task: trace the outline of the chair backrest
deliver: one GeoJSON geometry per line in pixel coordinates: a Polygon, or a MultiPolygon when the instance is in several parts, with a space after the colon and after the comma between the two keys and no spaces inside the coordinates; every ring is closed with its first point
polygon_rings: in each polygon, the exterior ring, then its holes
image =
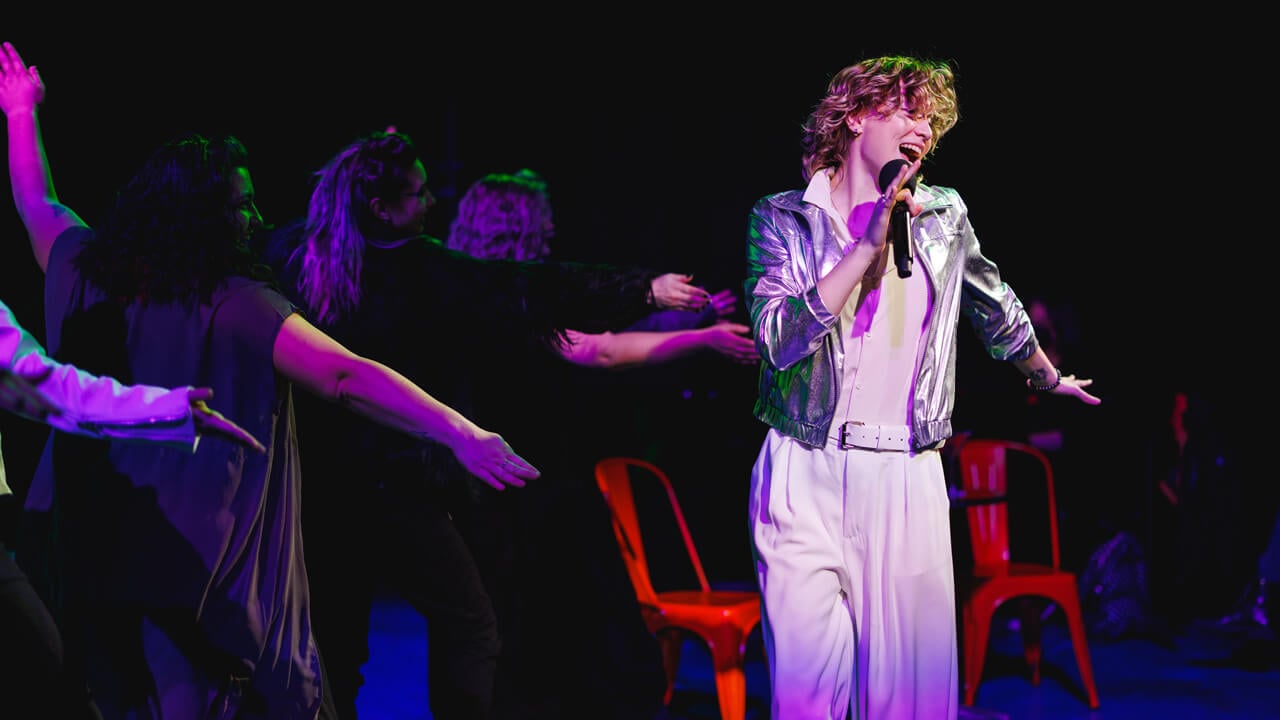
{"type": "MultiPolygon", "coordinates": [[[[956,449],[961,487],[968,492],[1009,494],[1010,456],[1026,456],[1013,464],[1020,474],[1033,475],[1028,469],[1038,464],[1041,470],[1048,513],[1048,527],[1053,569],[1060,569],[1060,556],[1053,469],[1049,458],[1037,448],[1025,443],[1004,439],[969,437],[956,449]]],[[[975,566],[989,566],[1008,565],[1010,559],[1008,512],[1011,504],[1007,501],[988,504],[975,504],[966,509],[975,566]]]]}
{"type": "Polygon", "coordinates": [[[658,483],[669,503],[672,515],[683,539],[684,548],[703,592],[710,592],[710,586],[672,485],[665,472],[652,463],[633,457],[610,457],[599,460],[595,466],[596,482],[611,512],[615,535],[640,604],[654,606],[658,604],[657,593],[653,585],[632,481],[658,483]]]}

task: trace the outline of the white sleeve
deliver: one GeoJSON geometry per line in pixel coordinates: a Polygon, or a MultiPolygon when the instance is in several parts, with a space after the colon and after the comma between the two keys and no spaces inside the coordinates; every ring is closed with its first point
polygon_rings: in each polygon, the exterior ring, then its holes
{"type": "Polygon", "coordinates": [[[198,438],[189,399],[190,388],[169,389],[145,385],[126,386],[111,377],[100,377],[49,358],[44,349],[16,320],[8,307],[0,301],[0,366],[27,380],[49,402],[61,410],[39,419],[58,430],[84,436],[152,443],[195,450],[198,438]]]}

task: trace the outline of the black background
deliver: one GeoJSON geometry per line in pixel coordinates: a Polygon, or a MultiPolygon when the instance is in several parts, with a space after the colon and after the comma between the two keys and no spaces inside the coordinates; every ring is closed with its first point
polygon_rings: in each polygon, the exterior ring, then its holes
{"type": "MultiPolygon", "coordinates": [[[[1215,410],[1211,422],[1245,434],[1242,444],[1257,447],[1266,435],[1243,420],[1250,413],[1271,414],[1276,359],[1267,348],[1271,314],[1268,238],[1239,232],[1229,224],[1262,212],[1252,195],[1250,155],[1271,141],[1255,97],[1231,88],[1239,74],[1266,68],[1235,53],[1237,38],[1203,15],[1121,18],[1046,5],[995,16],[886,8],[882,18],[825,4],[814,11],[786,4],[716,16],[650,5],[590,6],[571,16],[542,6],[520,10],[347,4],[270,23],[234,8],[183,19],[123,12],[77,19],[74,33],[57,13],[0,29],[42,73],[49,91],[40,117],[60,198],[95,225],[111,195],[153,147],[179,131],[232,132],[249,146],[260,208],[270,223],[305,213],[309,175],[345,142],[393,124],[419,143],[439,205],[429,215],[429,230],[443,237],[459,194],[485,173],[531,167],[548,177],[556,214],[555,258],[642,264],[690,273],[710,290],[743,287],[746,213],[755,198],[800,185],[799,126],[836,69],[867,56],[900,52],[950,60],[957,74],[961,119],[923,169],[926,182],[959,188],[985,250],[1020,296],[1043,295],[1069,306],[1081,338],[1069,371],[1094,378],[1103,403],[1088,421],[1105,441],[1086,457],[1098,503],[1144,495],[1152,440],[1165,431],[1171,393],[1189,388],[1215,410]]],[[[674,378],[679,398],[703,400],[649,426],[669,452],[710,457],[698,466],[708,516],[727,493],[720,544],[742,557],[742,498],[763,426],[750,418],[756,375],[692,364],[688,375],[674,378]]],[[[0,289],[29,329],[42,336],[41,279],[14,212],[0,210],[0,289]]],[[[987,360],[966,338],[962,345],[957,426],[979,425],[1001,405],[983,400],[988,388],[1016,386],[1022,378],[1012,366],[987,360]]],[[[23,421],[0,417],[12,480],[20,488],[43,432],[23,421]]]]}

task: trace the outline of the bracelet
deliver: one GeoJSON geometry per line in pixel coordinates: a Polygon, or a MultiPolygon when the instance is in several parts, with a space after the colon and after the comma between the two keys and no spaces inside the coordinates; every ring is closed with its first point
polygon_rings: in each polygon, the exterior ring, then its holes
{"type": "Polygon", "coordinates": [[[1062,378],[1061,370],[1055,367],[1054,369],[1056,374],[1055,380],[1046,385],[1036,385],[1030,377],[1026,381],[1028,388],[1037,391],[1046,392],[1051,391],[1058,387],[1062,378]]]}

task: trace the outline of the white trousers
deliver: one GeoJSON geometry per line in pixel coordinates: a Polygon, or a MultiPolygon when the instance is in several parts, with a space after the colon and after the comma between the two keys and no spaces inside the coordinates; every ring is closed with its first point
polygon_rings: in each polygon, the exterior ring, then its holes
{"type": "Polygon", "coordinates": [[[773,720],[955,720],[959,702],[955,598],[948,495],[939,452],[907,453],[809,446],[770,429],[751,473],[750,525],[764,614],[762,628],[771,682],[773,720]]]}

